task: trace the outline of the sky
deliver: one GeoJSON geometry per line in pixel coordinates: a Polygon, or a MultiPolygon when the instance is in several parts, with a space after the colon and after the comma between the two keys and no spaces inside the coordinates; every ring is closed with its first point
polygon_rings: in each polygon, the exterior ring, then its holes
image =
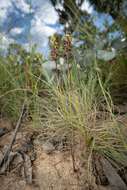
{"type": "MultiPolygon", "coordinates": [[[[31,44],[37,43],[38,45],[38,49],[46,54],[48,41],[48,37],[54,34],[58,29],[58,16],[51,4],[50,1],[46,0],[31,0],[31,5],[30,5],[28,0],[0,0],[0,32],[2,33],[3,39],[3,44],[8,47],[8,43],[13,42],[17,42],[22,44],[27,48],[31,44]],[[49,27],[51,23],[52,27],[49,27]]],[[[59,29],[60,31],[60,26],[59,29]]]]}
{"type": "MultiPolygon", "coordinates": [[[[48,40],[49,36],[50,36],[57,32],[60,33],[63,31],[63,26],[59,24],[58,20],[59,20],[58,14],[57,13],[54,8],[51,4],[49,0],[0,0],[0,31],[1,47],[4,48],[8,47],[8,43],[15,42],[23,44],[25,48],[29,48],[29,46],[36,43],[37,45],[38,51],[42,52],[44,55],[48,55],[49,49],[48,44],[48,40]]],[[[112,19],[108,16],[104,14],[97,14],[90,5],[87,0],[84,0],[84,4],[83,2],[81,9],[86,11],[90,14],[94,14],[96,15],[96,19],[94,21],[95,25],[99,28],[104,29],[104,20],[107,19],[109,23],[113,23],[112,19]]]]}

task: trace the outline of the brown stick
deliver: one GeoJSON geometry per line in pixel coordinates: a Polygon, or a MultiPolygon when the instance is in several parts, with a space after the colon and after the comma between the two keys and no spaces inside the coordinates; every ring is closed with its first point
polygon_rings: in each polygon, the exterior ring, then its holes
{"type": "Polygon", "coordinates": [[[9,155],[11,151],[13,145],[15,141],[17,133],[20,127],[21,123],[22,120],[25,113],[25,101],[22,107],[21,113],[17,122],[13,136],[9,146],[6,151],[3,157],[3,158],[0,163],[0,167],[2,167],[3,164],[8,161],[9,155]]]}
{"type": "Polygon", "coordinates": [[[72,161],[73,171],[76,172],[77,172],[76,166],[75,163],[75,159],[74,146],[74,128],[72,128],[72,140],[70,145],[71,147],[70,148],[72,161]]]}

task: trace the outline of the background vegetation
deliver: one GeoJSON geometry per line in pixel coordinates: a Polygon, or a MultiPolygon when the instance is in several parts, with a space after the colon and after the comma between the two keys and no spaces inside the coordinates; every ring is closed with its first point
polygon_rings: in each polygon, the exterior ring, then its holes
{"type": "MultiPolygon", "coordinates": [[[[114,1],[110,3],[107,1],[91,1],[97,10],[110,13],[114,20],[114,24],[103,32],[103,37],[101,32],[97,30],[90,15],[85,12],[82,12],[79,8],[83,2],[82,0],[77,6],[76,1],[64,1],[64,11],[60,12],[60,10],[56,9],[60,15],[60,22],[64,24],[69,23],[68,29],[65,25],[65,34],[62,36],[56,34],[50,39],[51,53],[50,59],[55,62],[55,70],[51,72],[54,77],[53,80],[49,77],[44,68],[43,65],[46,61],[41,54],[36,51],[36,47],[32,47],[30,51],[25,50],[23,47],[17,44],[10,44],[8,49],[6,55],[0,54],[0,109],[1,117],[8,117],[15,121],[19,114],[22,105],[25,99],[27,107],[27,117],[28,121],[32,121],[34,126],[37,125],[40,127],[55,128],[57,132],[58,128],[62,128],[66,131],[76,132],[77,131],[83,136],[86,147],[87,147],[88,154],[92,159],[92,153],[97,152],[112,160],[116,164],[120,164],[126,166],[126,147],[127,149],[126,135],[125,131],[126,127],[118,122],[117,119],[119,112],[115,110],[115,106],[126,103],[127,71],[127,55],[125,49],[119,49],[115,57],[107,61],[98,59],[96,55],[96,48],[95,44],[97,39],[106,39],[107,43],[104,45],[103,50],[111,50],[114,43],[118,38],[109,40],[108,35],[110,32],[114,32],[120,29],[121,33],[120,39],[126,36],[126,20],[121,15],[120,9],[122,1],[114,1]],[[90,54],[90,58],[86,59],[86,51],[90,50],[95,53],[90,54]],[[63,65],[61,65],[60,57],[64,59],[63,65]],[[77,42],[72,44],[73,39],[77,42]],[[75,44],[79,42],[79,46],[75,44]]],[[[57,1],[52,1],[53,5],[56,6],[57,1]]]]}

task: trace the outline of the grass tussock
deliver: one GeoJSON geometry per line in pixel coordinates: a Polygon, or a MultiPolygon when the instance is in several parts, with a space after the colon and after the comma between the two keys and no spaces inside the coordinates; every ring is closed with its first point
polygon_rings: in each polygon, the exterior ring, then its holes
{"type": "Polygon", "coordinates": [[[45,127],[57,128],[64,128],[65,131],[70,129],[79,132],[83,136],[86,148],[90,157],[91,157],[93,152],[97,152],[101,154],[112,161],[116,165],[118,164],[126,166],[127,162],[125,153],[127,148],[126,139],[124,131],[125,131],[126,127],[117,122],[115,115],[113,113],[113,106],[112,99],[108,90],[109,89],[105,82],[101,78],[101,74],[99,69],[95,67],[95,68],[91,70],[87,76],[83,76],[81,72],[80,75],[80,80],[78,79],[79,75],[77,73],[80,71],[76,70],[73,74],[73,68],[68,79],[67,78],[67,83],[62,86],[57,85],[53,85],[52,90],[52,95],[50,99],[46,99],[43,103],[43,107],[45,111],[45,115],[44,119],[42,118],[45,127]],[[69,85],[68,81],[69,79],[69,85]]]}

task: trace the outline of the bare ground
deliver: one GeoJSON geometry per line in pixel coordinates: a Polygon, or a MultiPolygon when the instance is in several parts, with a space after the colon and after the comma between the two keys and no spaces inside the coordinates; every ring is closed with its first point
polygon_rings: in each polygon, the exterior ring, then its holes
{"type": "MultiPolygon", "coordinates": [[[[0,190],[119,190],[124,190],[124,186],[127,189],[124,182],[122,180],[122,189],[121,188],[121,178],[118,176],[114,179],[120,182],[120,187],[114,186],[114,183],[111,187],[112,179],[110,184],[108,183],[104,185],[96,184],[94,175],[89,175],[87,168],[88,168],[88,162],[85,158],[87,153],[83,141],[82,137],[77,136],[75,142],[70,141],[71,137],[67,138],[67,134],[66,134],[61,131],[57,135],[53,129],[49,133],[47,130],[33,129],[26,124],[22,126],[20,131],[18,132],[16,140],[12,148],[9,159],[8,164],[3,164],[0,173],[0,190]]],[[[2,159],[4,152],[7,148],[11,140],[14,129],[14,127],[11,122],[5,119],[1,119],[0,124],[0,159],[2,159]]],[[[116,175],[116,173],[107,162],[106,167],[108,166],[107,171],[110,168],[112,175],[116,175]]],[[[100,160],[101,164],[105,165],[105,160],[97,157],[97,160],[100,160]]],[[[108,172],[106,176],[109,176],[108,172]]]]}

